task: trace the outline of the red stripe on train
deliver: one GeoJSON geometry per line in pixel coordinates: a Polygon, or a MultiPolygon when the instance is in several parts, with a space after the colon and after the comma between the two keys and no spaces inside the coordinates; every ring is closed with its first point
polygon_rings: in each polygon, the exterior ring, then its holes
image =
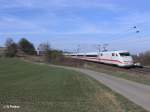
{"type": "Polygon", "coordinates": [[[83,59],[87,60],[91,59],[95,59],[97,61],[101,61],[102,60],[107,61],[112,61],[113,62],[124,63],[118,60],[105,59],[98,58],[98,59],[93,57],[89,57],[87,58],[80,58],[83,59]]]}

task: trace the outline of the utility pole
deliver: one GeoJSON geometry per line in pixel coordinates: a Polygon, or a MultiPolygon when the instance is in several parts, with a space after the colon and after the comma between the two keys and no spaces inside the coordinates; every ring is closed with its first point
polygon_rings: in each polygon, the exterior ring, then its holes
{"type": "Polygon", "coordinates": [[[77,51],[76,56],[78,56],[79,51],[80,53],[81,47],[79,44],[77,47],[77,51]]]}
{"type": "Polygon", "coordinates": [[[98,44],[97,47],[99,54],[101,51],[101,44],[98,44]]]}
{"type": "Polygon", "coordinates": [[[103,44],[103,51],[107,51],[107,49],[106,49],[109,44],[103,44]]]}
{"type": "Polygon", "coordinates": [[[82,46],[78,45],[77,48],[77,53],[79,53],[81,49],[80,47],[82,46]]]}

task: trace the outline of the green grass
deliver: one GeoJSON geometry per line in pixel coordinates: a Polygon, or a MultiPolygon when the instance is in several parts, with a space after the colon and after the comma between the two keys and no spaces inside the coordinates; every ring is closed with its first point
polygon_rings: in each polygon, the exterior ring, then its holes
{"type": "Polygon", "coordinates": [[[18,59],[11,59],[1,58],[0,61],[0,112],[146,112],[145,110],[129,101],[125,98],[119,95],[112,91],[108,88],[91,78],[87,76],[74,71],[51,67],[44,65],[38,65],[30,63],[24,62],[18,59]],[[3,109],[3,105],[16,105],[21,107],[18,109],[3,109]]]}

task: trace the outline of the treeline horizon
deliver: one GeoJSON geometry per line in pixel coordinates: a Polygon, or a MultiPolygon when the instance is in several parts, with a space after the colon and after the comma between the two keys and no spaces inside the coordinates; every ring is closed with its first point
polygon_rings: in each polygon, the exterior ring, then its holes
{"type": "MultiPolygon", "coordinates": [[[[44,43],[40,43],[37,48],[34,45],[34,44],[27,39],[26,38],[22,38],[17,42],[16,42],[11,38],[7,38],[5,44],[6,49],[5,50],[5,56],[8,57],[14,57],[18,55],[20,53],[24,54],[25,55],[41,55],[45,56],[45,59],[49,61],[49,60],[53,59],[54,60],[58,60],[58,61],[63,57],[64,59],[63,52],[64,51],[53,49],[51,48],[50,44],[46,42],[44,43]]],[[[139,55],[135,55],[133,56],[135,61],[136,62],[140,62],[142,64],[146,65],[150,65],[150,51],[146,51],[146,52],[139,53],[139,55]]]]}
{"type": "Polygon", "coordinates": [[[11,38],[7,38],[5,44],[5,49],[4,56],[7,57],[12,57],[27,56],[42,56],[42,58],[43,58],[47,61],[53,61],[51,60],[55,61],[57,60],[59,61],[62,57],[63,59],[63,52],[60,50],[52,49],[49,43],[41,43],[39,44],[37,50],[34,45],[34,44],[25,38],[21,38],[17,43],[11,38]]]}

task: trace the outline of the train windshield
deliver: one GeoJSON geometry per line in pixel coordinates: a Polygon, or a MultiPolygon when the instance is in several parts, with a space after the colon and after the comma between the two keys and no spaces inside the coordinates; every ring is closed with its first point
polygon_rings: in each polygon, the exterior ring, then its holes
{"type": "Polygon", "coordinates": [[[131,56],[129,52],[123,52],[125,53],[120,53],[120,56],[131,56]]]}

